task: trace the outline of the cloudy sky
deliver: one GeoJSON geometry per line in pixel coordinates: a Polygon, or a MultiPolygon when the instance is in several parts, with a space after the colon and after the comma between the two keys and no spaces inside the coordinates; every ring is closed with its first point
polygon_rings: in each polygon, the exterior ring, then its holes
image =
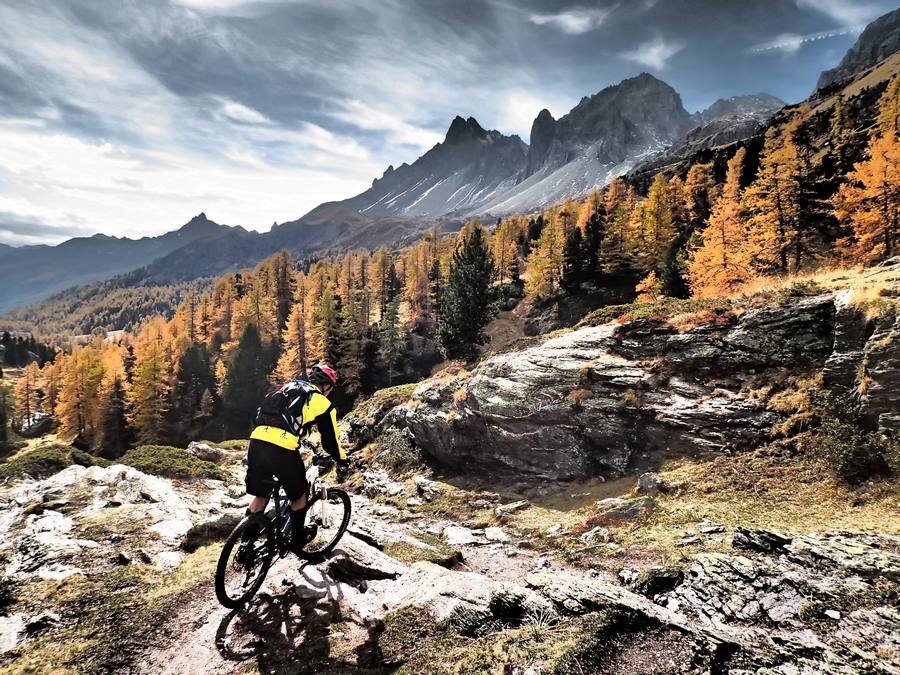
{"type": "Polygon", "coordinates": [[[178,227],[202,210],[216,221],[265,231],[273,223],[295,219],[322,201],[345,198],[364,190],[388,165],[412,160],[441,139],[454,114],[474,115],[483,126],[528,138],[531,121],[544,106],[558,118],[586,95],[645,70],[673,84],[691,112],[721,97],[765,91],[792,102],[808,96],[821,69],[835,65],[866,23],[896,6],[893,0],[608,0],[601,2],[483,0],[1,0],[0,5],[0,242],[10,244],[52,243],[97,232],[132,237],[158,234],[178,227]]]}

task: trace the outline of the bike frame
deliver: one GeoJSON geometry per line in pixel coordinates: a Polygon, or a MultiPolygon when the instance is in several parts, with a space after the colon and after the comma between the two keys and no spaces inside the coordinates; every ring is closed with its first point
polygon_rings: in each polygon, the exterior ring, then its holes
{"type": "MultiPolygon", "coordinates": [[[[290,503],[286,496],[280,483],[276,483],[276,487],[273,493],[274,511],[273,520],[277,541],[279,555],[285,555],[287,551],[287,544],[291,527],[291,522],[289,513],[290,503]]],[[[327,485],[319,479],[320,474],[318,465],[313,461],[310,468],[305,471],[308,484],[307,497],[307,508],[315,509],[311,514],[321,522],[326,522],[327,496],[327,485]],[[320,492],[320,498],[314,505],[309,506],[316,492],[320,492]]]]}

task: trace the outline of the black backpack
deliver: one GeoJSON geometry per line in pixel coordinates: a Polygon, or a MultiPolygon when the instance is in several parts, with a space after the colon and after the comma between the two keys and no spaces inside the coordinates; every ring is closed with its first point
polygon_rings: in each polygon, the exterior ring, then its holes
{"type": "Polygon", "coordinates": [[[289,422],[288,411],[292,408],[296,411],[300,411],[317,389],[306,380],[296,380],[266,394],[257,411],[255,425],[260,426],[264,425],[271,426],[294,433],[289,422]]]}

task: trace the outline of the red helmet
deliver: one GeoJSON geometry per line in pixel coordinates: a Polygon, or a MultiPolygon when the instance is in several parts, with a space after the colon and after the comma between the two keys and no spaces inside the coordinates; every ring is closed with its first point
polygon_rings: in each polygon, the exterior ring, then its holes
{"type": "Polygon", "coordinates": [[[312,367],[310,371],[309,381],[314,384],[318,385],[333,386],[337,384],[337,375],[334,369],[326,364],[317,364],[312,367]]]}

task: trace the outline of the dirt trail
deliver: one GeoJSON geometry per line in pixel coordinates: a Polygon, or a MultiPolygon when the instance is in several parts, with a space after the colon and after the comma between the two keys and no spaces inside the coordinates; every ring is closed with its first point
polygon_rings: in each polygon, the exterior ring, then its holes
{"type": "MultiPolygon", "coordinates": [[[[274,563],[260,592],[250,605],[240,611],[230,611],[217,604],[211,579],[159,630],[156,646],[149,649],[128,672],[155,675],[172,675],[189,673],[282,672],[386,672],[384,667],[366,667],[371,647],[373,621],[355,614],[344,596],[347,586],[319,573],[327,567],[328,561],[313,566],[289,555],[274,563]],[[310,587],[317,587],[325,597],[308,598],[310,587]]],[[[464,560],[455,569],[480,573],[491,579],[520,583],[525,574],[538,569],[573,569],[552,556],[507,542],[457,546],[464,560]]],[[[414,534],[422,528],[440,526],[436,521],[393,522],[366,500],[355,498],[358,519],[373,522],[393,531],[414,534]]],[[[330,559],[347,553],[340,544],[330,559]]]]}

